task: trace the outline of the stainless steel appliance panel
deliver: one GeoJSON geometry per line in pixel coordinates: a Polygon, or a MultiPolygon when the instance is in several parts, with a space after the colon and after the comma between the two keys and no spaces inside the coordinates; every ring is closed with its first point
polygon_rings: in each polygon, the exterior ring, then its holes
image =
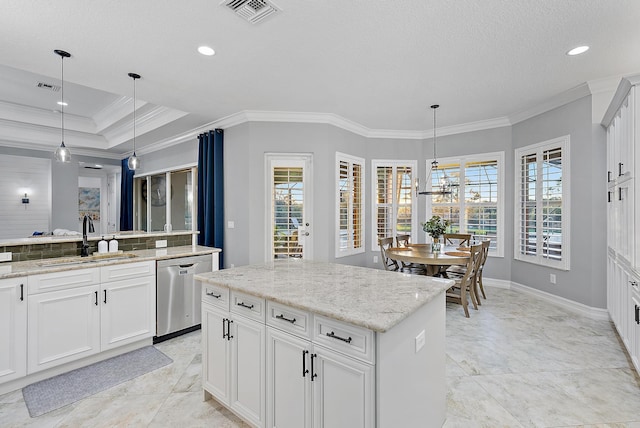
{"type": "Polygon", "coordinates": [[[156,336],[162,336],[201,324],[201,287],[199,282],[194,281],[194,274],[212,271],[212,255],[203,255],[173,259],[157,261],[157,329],[156,336]]]}

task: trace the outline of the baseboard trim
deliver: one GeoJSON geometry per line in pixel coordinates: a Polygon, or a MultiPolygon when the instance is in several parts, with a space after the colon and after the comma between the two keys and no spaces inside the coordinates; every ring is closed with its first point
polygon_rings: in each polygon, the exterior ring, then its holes
{"type": "Polygon", "coordinates": [[[490,278],[482,278],[483,286],[487,286],[496,288],[509,289],[511,288],[511,281],[498,279],[490,278]]]}
{"type": "Polygon", "coordinates": [[[551,303],[562,307],[594,320],[604,320],[608,321],[610,318],[607,310],[605,309],[591,307],[568,299],[545,292],[528,286],[511,281],[511,285],[510,289],[532,295],[540,298],[551,303]]]}

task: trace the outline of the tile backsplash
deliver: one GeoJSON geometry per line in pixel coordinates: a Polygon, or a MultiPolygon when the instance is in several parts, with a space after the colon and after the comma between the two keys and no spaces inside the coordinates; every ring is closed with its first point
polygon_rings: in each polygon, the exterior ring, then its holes
{"type": "MultiPolygon", "coordinates": [[[[35,244],[8,246],[0,246],[0,252],[12,252],[12,262],[34,260],[59,257],[79,256],[83,241],[73,242],[35,244]]],[[[118,238],[119,250],[126,251],[149,249],[154,249],[156,240],[167,240],[167,246],[171,247],[191,245],[192,241],[192,234],[185,234],[183,235],[155,235],[148,237],[135,237],[131,238],[121,237],[118,238]]],[[[98,241],[93,240],[89,241],[90,247],[90,252],[97,252],[97,245],[98,241]]]]}

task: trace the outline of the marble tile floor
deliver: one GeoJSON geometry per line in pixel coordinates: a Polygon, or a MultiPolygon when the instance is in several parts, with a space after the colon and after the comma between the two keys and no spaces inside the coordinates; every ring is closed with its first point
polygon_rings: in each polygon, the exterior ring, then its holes
{"type": "MultiPolygon", "coordinates": [[[[477,312],[471,308],[471,318],[465,318],[459,305],[447,304],[447,357],[448,407],[445,428],[495,427],[555,427],[640,428],[640,379],[633,369],[610,322],[591,320],[532,296],[511,290],[487,288],[488,298],[477,312]]],[[[199,331],[160,344],[155,345],[174,360],[173,364],[127,382],[103,392],[37,418],[30,418],[19,390],[0,397],[0,427],[211,427],[222,428],[248,427],[231,413],[212,400],[203,403],[200,379],[201,361],[199,331]]]]}

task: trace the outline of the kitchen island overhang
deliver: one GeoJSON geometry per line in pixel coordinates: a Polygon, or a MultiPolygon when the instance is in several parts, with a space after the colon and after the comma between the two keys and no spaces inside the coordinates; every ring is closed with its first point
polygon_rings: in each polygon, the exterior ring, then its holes
{"type": "MultiPolygon", "coordinates": [[[[250,301],[253,307],[252,322],[262,323],[266,333],[265,345],[257,348],[265,357],[255,359],[254,363],[266,379],[254,386],[261,392],[253,405],[244,403],[234,407],[234,401],[213,393],[214,397],[252,424],[258,426],[275,425],[282,412],[275,416],[278,392],[273,371],[278,367],[274,354],[276,339],[289,335],[307,340],[309,349],[302,349],[303,371],[313,364],[313,358],[305,360],[305,352],[320,358],[325,350],[335,352],[337,357],[363,365],[363,376],[354,378],[354,388],[359,391],[353,405],[360,407],[355,411],[344,403],[349,399],[334,400],[324,393],[349,389],[327,383],[308,399],[312,401],[306,416],[325,425],[329,422],[353,426],[381,427],[402,426],[442,426],[446,414],[445,345],[445,290],[454,283],[450,280],[337,264],[299,260],[295,259],[240,267],[195,276],[203,285],[203,311],[213,304],[224,311],[221,319],[229,321],[237,313],[242,321],[250,301]],[[332,404],[341,408],[327,408],[332,404]]],[[[212,392],[208,387],[207,334],[219,335],[221,326],[211,326],[209,333],[205,327],[203,314],[203,383],[206,395],[212,392]]],[[[314,388],[324,381],[312,371],[313,378],[299,388],[314,388]]],[[[227,326],[227,338],[234,335],[232,320],[227,326]]]]}

